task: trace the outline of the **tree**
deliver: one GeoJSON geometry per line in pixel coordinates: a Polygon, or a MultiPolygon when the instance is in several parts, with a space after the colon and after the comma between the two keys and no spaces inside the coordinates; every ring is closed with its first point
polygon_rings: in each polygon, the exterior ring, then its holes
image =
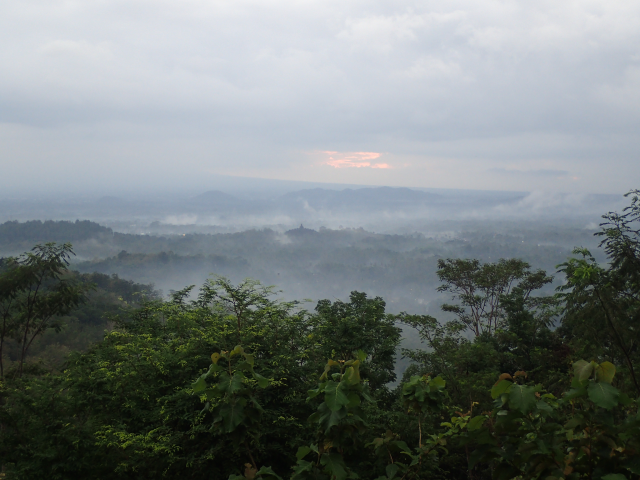
{"type": "Polygon", "coordinates": [[[560,296],[564,301],[565,313],[561,331],[581,354],[593,356],[600,356],[621,366],[621,377],[626,377],[636,393],[640,393],[640,330],[638,326],[640,319],[640,200],[637,189],[626,194],[632,196],[630,205],[625,208],[622,214],[611,212],[602,217],[606,220],[601,225],[601,231],[595,234],[604,238],[600,243],[608,257],[609,264],[601,267],[587,248],[574,249],[574,257],[557,267],[566,275],[567,282],[560,290],[560,296]]]}
{"type": "Polygon", "coordinates": [[[551,282],[554,279],[541,270],[531,272],[529,264],[519,259],[501,259],[497,262],[482,264],[477,259],[447,259],[438,261],[438,277],[444,284],[437,288],[439,292],[448,292],[453,294],[453,298],[458,300],[459,304],[446,304],[442,306],[443,311],[454,313],[457,317],[457,322],[478,337],[483,333],[494,334],[502,325],[505,317],[502,299],[515,288],[520,291],[525,302],[531,304],[537,301],[530,297],[532,292],[551,282]]]}
{"type": "Polygon", "coordinates": [[[379,297],[369,299],[365,293],[353,291],[350,296],[350,302],[322,300],[316,306],[317,315],[312,320],[314,325],[313,334],[323,360],[333,358],[345,361],[350,360],[357,351],[364,351],[368,356],[361,369],[364,379],[369,381],[373,392],[383,389],[386,384],[395,380],[396,376],[394,370],[396,351],[400,341],[400,328],[395,325],[396,317],[385,313],[386,303],[379,297]]]}
{"type": "Polygon", "coordinates": [[[442,310],[456,314],[456,320],[442,322],[430,315],[409,315],[404,313],[399,317],[402,322],[417,329],[419,335],[427,349],[403,350],[403,354],[415,362],[405,373],[405,379],[414,373],[442,375],[448,380],[454,404],[471,406],[485,397],[484,392],[500,372],[514,368],[521,370],[533,370],[546,381],[548,375],[565,367],[561,364],[566,355],[557,355],[563,350],[550,328],[557,312],[557,302],[553,297],[532,295],[537,290],[553,279],[541,270],[531,272],[528,264],[522,260],[512,259],[484,264],[477,260],[448,259],[439,261],[438,277],[445,282],[438,290],[452,293],[459,304],[443,304],[442,310]]]}
{"type": "Polygon", "coordinates": [[[14,339],[19,345],[19,360],[17,375],[22,376],[26,357],[29,349],[35,338],[50,328],[58,330],[62,327],[58,317],[67,313],[84,301],[92,285],[69,278],[67,269],[70,256],[74,254],[70,244],[47,243],[35,246],[32,251],[24,254],[17,258],[8,258],[0,260],[0,377],[4,377],[3,349],[8,339],[14,339]]]}

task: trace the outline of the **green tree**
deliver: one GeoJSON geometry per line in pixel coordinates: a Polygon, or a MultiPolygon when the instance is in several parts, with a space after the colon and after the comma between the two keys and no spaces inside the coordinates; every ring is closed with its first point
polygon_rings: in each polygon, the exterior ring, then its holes
{"type": "Polygon", "coordinates": [[[541,288],[553,280],[543,270],[531,271],[528,263],[518,259],[501,259],[497,262],[481,264],[477,259],[440,259],[438,263],[437,276],[443,284],[437,288],[439,292],[451,293],[458,303],[442,305],[443,311],[455,314],[459,325],[469,330],[476,336],[486,333],[493,334],[503,325],[505,315],[502,299],[517,288],[526,304],[536,303],[536,299],[531,297],[532,292],[541,288]]]}
{"type": "Polygon", "coordinates": [[[621,214],[611,213],[603,216],[602,230],[596,234],[603,237],[602,244],[609,261],[608,265],[600,266],[588,249],[578,248],[573,251],[575,256],[559,266],[568,281],[560,289],[560,296],[564,302],[565,311],[561,331],[577,351],[577,355],[611,361],[621,366],[620,374],[636,394],[640,394],[640,330],[638,326],[640,319],[640,207],[639,190],[630,191],[631,203],[621,214]]]}
{"type": "Polygon", "coordinates": [[[482,408],[488,408],[485,393],[495,377],[505,370],[525,370],[545,381],[556,372],[565,370],[564,362],[567,355],[551,329],[558,312],[557,301],[552,297],[533,294],[552,280],[543,270],[531,272],[529,264],[520,260],[501,260],[496,263],[483,264],[476,260],[449,259],[440,261],[438,275],[445,282],[438,290],[452,293],[459,304],[443,304],[442,311],[455,313],[456,319],[444,322],[428,315],[400,315],[402,322],[415,328],[427,348],[402,351],[416,363],[407,370],[405,377],[416,373],[442,375],[448,379],[453,403],[471,409],[474,402],[480,402],[482,408]]]}
{"type": "Polygon", "coordinates": [[[312,318],[313,334],[317,347],[317,352],[323,361],[332,358],[343,361],[351,360],[358,350],[368,354],[361,367],[362,377],[369,382],[373,392],[382,391],[388,383],[393,382],[396,377],[394,370],[396,353],[401,337],[401,329],[396,326],[396,317],[385,313],[386,304],[381,297],[369,299],[365,293],[353,291],[350,296],[349,302],[322,300],[316,306],[317,315],[312,318]]]}
{"type": "Polygon", "coordinates": [[[92,288],[90,284],[79,282],[68,274],[69,257],[74,254],[70,244],[48,243],[44,245],[38,245],[31,251],[17,258],[2,259],[0,263],[0,340],[0,377],[4,377],[3,347],[8,339],[14,339],[19,345],[18,376],[22,375],[29,348],[37,337],[48,329],[54,329],[58,331],[61,327],[60,316],[66,314],[85,300],[87,292],[92,288]]]}

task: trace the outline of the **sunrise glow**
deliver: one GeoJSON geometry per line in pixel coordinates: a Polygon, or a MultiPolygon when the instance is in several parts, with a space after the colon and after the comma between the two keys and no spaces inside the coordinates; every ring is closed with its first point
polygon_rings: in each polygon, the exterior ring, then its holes
{"type": "Polygon", "coordinates": [[[381,153],[375,152],[349,152],[323,151],[322,153],[328,156],[327,160],[322,163],[337,168],[363,168],[386,169],[392,168],[388,163],[372,163],[371,160],[377,160],[381,155],[381,153]]]}

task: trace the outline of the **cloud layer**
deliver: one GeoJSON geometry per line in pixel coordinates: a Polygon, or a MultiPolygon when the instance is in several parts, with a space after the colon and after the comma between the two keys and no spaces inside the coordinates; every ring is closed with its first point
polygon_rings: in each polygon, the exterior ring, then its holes
{"type": "Polygon", "coordinates": [[[0,180],[0,187],[25,188],[27,181],[83,183],[97,177],[113,183],[122,182],[124,166],[134,176],[146,174],[150,182],[187,181],[192,177],[220,173],[283,178],[436,187],[536,189],[619,192],[640,184],[638,131],[640,126],[640,4],[635,1],[554,1],[522,2],[514,0],[395,1],[291,0],[221,2],[210,0],[121,0],[89,2],[76,0],[6,0],[0,3],[0,153],[1,168],[14,174],[12,181],[0,180]],[[385,162],[343,156],[320,167],[305,151],[385,152],[385,162]],[[367,163],[395,168],[338,168],[367,163]]]}

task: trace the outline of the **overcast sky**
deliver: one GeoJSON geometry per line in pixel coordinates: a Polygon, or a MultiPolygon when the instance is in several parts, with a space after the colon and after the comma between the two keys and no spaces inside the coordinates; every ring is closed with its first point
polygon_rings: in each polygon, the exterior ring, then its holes
{"type": "Polygon", "coordinates": [[[404,1],[352,0],[2,0],[0,10],[0,190],[85,188],[106,190],[137,185],[202,188],[218,174],[284,179],[398,186],[617,193],[640,187],[640,1],[502,0],[404,1]]]}

